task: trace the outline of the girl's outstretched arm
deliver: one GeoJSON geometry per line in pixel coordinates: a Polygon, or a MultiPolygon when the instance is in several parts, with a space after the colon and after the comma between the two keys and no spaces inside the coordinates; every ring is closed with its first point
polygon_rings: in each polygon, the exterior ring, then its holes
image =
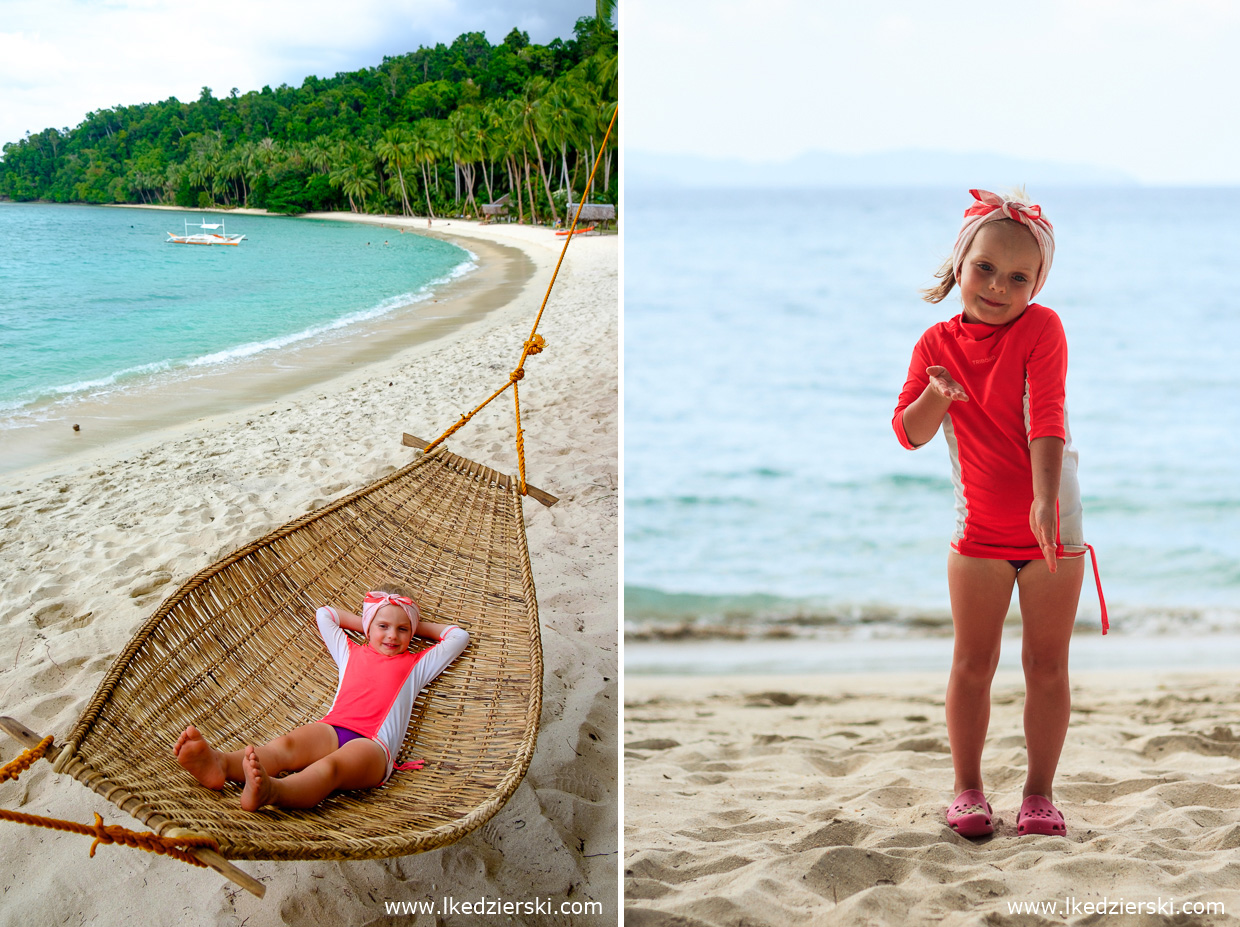
{"type": "Polygon", "coordinates": [[[930,441],[937,432],[952,403],[969,401],[967,394],[943,366],[930,366],[925,369],[929,380],[922,394],[903,411],[903,422],[905,433],[911,443],[918,447],[930,441]]]}
{"type": "Polygon", "coordinates": [[[417,626],[414,631],[415,635],[421,637],[437,641],[442,640],[446,631],[450,628],[458,626],[431,622],[420,619],[417,626]]]}
{"type": "Polygon", "coordinates": [[[1053,573],[1057,571],[1056,551],[1057,533],[1057,503],[1061,479],[1064,442],[1061,438],[1049,436],[1036,438],[1030,444],[1032,475],[1034,497],[1030,513],[1030,527],[1048,565],[1049,571],[1053,573]]]}
{"type": "Polygon", "coordinates": [[[353,631],[359,634],[363,632],[362,618],[339,607],[320,607],[320,611],[326,610],[336,616],[336,623],[343,629],[353,631]]]}

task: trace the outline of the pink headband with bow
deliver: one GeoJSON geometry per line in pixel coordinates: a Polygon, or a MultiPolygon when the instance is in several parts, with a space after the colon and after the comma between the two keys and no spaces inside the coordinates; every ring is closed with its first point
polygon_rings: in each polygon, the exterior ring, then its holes
{"type": "Polygon", "coordinates": [[[1036,240],[1041,256],[1041,262],[1032,291],[1031,298],[1041,290],[1047,278],[1054,255],[1054,236],[1052,224],[1044,217],[1040,206],[1027,204],[983,190],[973,189],[969,191],[976,201],[964,214],[964,221],[953,251],[952,259],[954,272],[957,283],[961,279],[962,265],[969,248],[980,227],[987,222],[1007,218],[1018,222],[1028,228],[1036,240]]]}
{"type": "Polygon", "coordinates": [[[420,610],[416,604],[409,597],[370,590],[365,595],[362,608],[362,623],[363,635],[368,635],[369,627],[379,609],[389,604],[397,605],[403,609],[409,617],[415,631],[419,620],[420,610]]]}

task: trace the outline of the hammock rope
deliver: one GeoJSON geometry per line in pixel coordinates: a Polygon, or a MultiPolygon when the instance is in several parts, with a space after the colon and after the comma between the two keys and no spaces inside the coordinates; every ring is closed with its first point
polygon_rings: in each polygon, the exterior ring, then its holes
{"type": "MultiPolygon", "coordinates": [[[[206,864],[188,852],[193,848],[219,851],[218,843],[212,838],[201,836],[162,837],[152,832],[136,832],[120,826],[104,826],[102,817],[96,812],[93,826],[61,819],[32,815],[0,809],[0,819],[22,824],[94,837],[89,856],[94,859],[97,847],[101,844],[120,844],[160,855],[166,855],[198,867],[206,868],[206,864]]],[[[25,751],[18,757],[0,769],[0,783],[10,780],[15,781],[38,760],[43,758],[54,742],[53,737],[47,736],[36,746],[25,751]]]]}
{"type": "MultiPolygon", "coordinates": [[[[440,436],[429,443],[424,450],[427,454],[461,428],[487,405],[510,387],[513,391],[516,422],[516,447],[519,470],[519,492],[527,496],[526,469],[520,411],[519,391],[516,384],[524,377],[524,365],[527,357],[541,353],[547,344],[537,330],[569,245],[574,236],[586,198],[583,191],[582,200],[578,206],[551,279],[534,322],[529,338],[523,344],[523,349],[516,367],[510,374],[508,381],[470,412],[464,414],[440,436]]],[[[608,126],[602,143],[599,148],[585,190],[591,189],[618,114],[618,106],[608,126]]]]}

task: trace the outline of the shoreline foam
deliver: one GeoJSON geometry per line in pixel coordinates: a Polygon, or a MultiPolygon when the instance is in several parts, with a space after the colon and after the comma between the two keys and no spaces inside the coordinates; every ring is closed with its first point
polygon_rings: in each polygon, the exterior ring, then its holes
{"type": "MultiPolygon", "coordinates": [[[[0,481],[8,473],[91,452],[206,417],[238,411],[326,382],[362,365],[385,360],[410,347],[442,338],[511,301],[532,278],[535,268],[525,253],[500,240],[438,233],[472,255],[477,269],[429,288],[426,297],[348,324],[327,326],[318,336],[302,339],[276,351],[266,350],[213,365],[179,365],[174,369],[160,369],[102,394],[40,400],[23,411],[6,413],[8,420],[28,419],[28,424],[4,429],[9,438],[0,457],[0,481]]],[[[368,217],[375,226],[394,228],[392,217],[368,217]]],[[[339,215],[315,213],[303,218],[343,221],[339,215]]]]}

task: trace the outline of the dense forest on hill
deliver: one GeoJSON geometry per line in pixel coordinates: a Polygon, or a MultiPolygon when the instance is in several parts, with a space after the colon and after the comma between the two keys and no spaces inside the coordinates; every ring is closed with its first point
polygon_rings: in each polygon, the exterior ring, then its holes
{"type": "MultiPolygon", "coordinates": [[[[174,204],[185,207],[256,207],[286,213],[331,209],[411,215],[478,214],[479,204],[510,195],[511,213],[522,221],[553,222],[564,218],[566,201],[578,202],[617,104],[617,34],[604,18],[584,17],[577,22],[573,38],[537,45],[516,28],[494,47],[481,32],[461,35],[452,43],[385,58],[380,66],[325,78],[307,77],[299,88],[286,85],[217,98],[207,86],[195,102],[165,101],[92,111],[74,130],[49,128],[4,146],[0,169],[0,197],[58,202],[174,204]]],[[[614,129],[588,202],[617,202],[616,133],[614,129]]]]}

